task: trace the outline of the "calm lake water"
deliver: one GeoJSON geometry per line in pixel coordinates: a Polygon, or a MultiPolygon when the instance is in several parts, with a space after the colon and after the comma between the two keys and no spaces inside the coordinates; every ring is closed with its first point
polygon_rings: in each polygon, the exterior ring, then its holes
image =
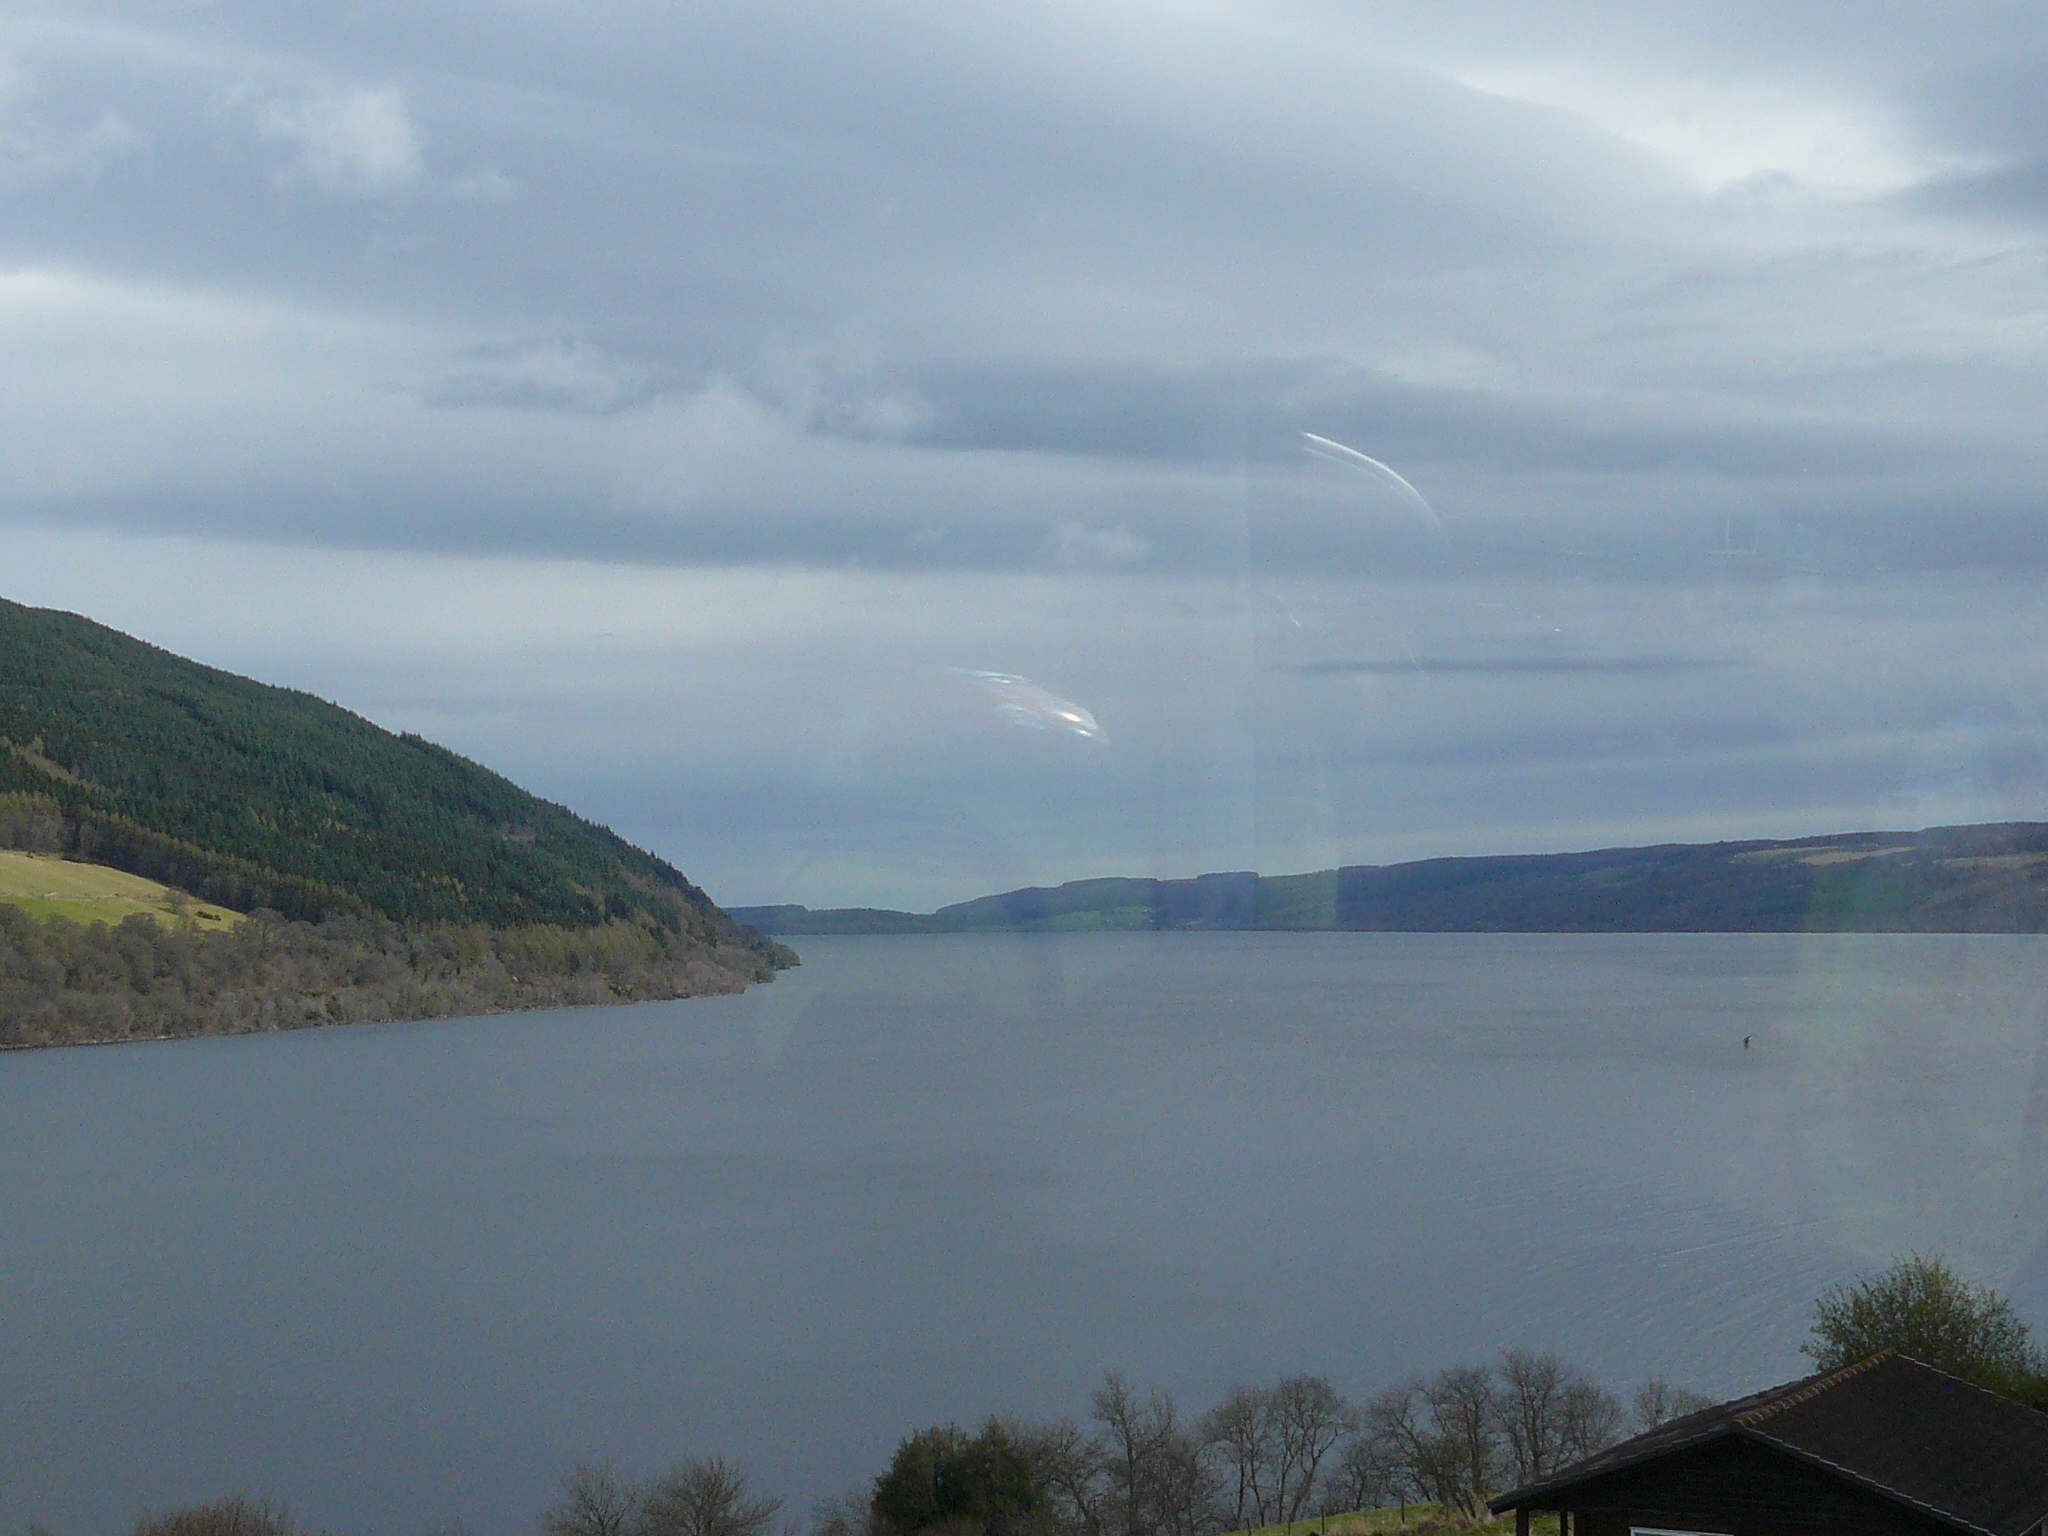
{"type": "Polygon", "coordinates": [[[1106,1366],[1202,1407],[1232,1383],[1314,1368],[1356,1393],[1515,1343],[1560,1350],[1623,1389],[1652,1371],[1716,1392],[1798,1375],[1806,1307],[1820,1286],[1908,1248],[1940,1249],[2048,1323],[2048,940],[1947,937],[1224,935],[806,939],[804,969],[737,999],[0,1057],[0,1531],[119,1532],[142,1510],[239,1488],[285,1498],[307,1522],[339,1532],[530,1532],[561,1468],[582,1457],[644,1471],[689,1452],[733,1454],[796,1509],[872,1475],[907,1429],[933,1421],[1078,1412],[1106,1366]]]}

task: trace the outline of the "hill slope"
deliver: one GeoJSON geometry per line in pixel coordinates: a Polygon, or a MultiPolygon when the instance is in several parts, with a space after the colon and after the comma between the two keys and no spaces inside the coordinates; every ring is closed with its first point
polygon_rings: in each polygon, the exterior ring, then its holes
{"type": "Polygon", "coordinates": [[[113,932],[37,925],[19,904],[0,906],[0,1044],[216,1030],[733,991],[796,960],[787,949],[736,923],[671,865],[474,763],[417,737],[394,735],[328,702],[200,665],[78,616],[0,601],[0,846],[127,872],[236,912],[271,915],[230,935],[168,930],[140,916],[113,932]]]}
{"type": "Polygon", "coordinates": [[[705,895],[667,863],[470,761],[415,736],[396,736],[326,701],[199,665],[81,617],[0,601],[0,791],[40,793],[88,831],[81,853],[242,910],[265,905],[296,918],[365,911],[403,922],[588,925],[644,913],[665,928],[719,927],[721,915],[705,895]]]}
{"type": "Polygon", "coordinates": [[[1387,866],[1352,866],[1300,875],[1211,874],[1187,880],[1097,879],[1003,893],[918,914],[873,909],[811,910],[798,906],[735,908],[736,918],[777,934],[1051,931],[1237,930],[1471,932],[1883,931],[2048,933],[2048,824],[2006,823],[1908,832],[1855,833],[1797,840],[1641,847],[1566,854],[1439,859],[1387,866]]]}

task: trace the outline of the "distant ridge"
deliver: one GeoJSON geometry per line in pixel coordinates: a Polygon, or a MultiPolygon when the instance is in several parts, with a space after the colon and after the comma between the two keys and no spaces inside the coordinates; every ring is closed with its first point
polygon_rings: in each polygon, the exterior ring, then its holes
{"type": "Polygon", "coordinates": [[[733,908],[735,919],[778,935],[1080,931],[1717,932],[1842,931],[2048,933],[2048,823],[1999,823],[1895,832],[1862,832],[1793,840],[1661,845],[1558,854],[1435,859],[1384,866],[1353,866],[1285,877],[1223,872],[1181,880],[1106,878],[1015,890],[918,914],[866,908],[818,910],[792,905],[733,908]]]}

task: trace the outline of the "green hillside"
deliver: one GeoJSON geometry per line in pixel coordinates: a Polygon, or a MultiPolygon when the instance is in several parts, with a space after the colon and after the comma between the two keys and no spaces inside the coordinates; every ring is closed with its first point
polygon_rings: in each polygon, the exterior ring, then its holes
{"type": "Polygon", "coordinates": [[[688,997],[737,991],[796,961],[791,951],[734,921],[671,865],[442,747],[388,732],[329,702],[199,665],[76,615],[0,604],[0,1048],[171,1037],[688,997]]]}
{"type": "Polygon", "coordinates": [[[17,812],[53,801],[64,824],[65,853],[151,878],[238,911],[268,908],[304,920],[358,912],[407,924],[557,925],[579,929],[619,919],[707,939],[745,938],[677,869],[561,807],[536,798],[495,773],[418,737],[394,735],[331,703],[196,664],[82,617],[0,601],[0,790],[17,812]]]}

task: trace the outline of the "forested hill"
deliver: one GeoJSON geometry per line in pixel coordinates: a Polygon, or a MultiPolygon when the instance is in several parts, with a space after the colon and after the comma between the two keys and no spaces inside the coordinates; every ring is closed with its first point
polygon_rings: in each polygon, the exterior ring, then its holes
{"type": "Polygon", "coordinates": [[[2048,824],[2005,823],[1903,832],[1864,832],[1795,840],[1639,847],[1564,854],[1438,859],[1386,866],[1353,866],[1301,875],[1212,874],[1186,880],[1096,879],[1002,893],[920,914],[876,909],[810,910],[800,906],[735,908],[735,916],[772,934],[807,934],[1121,930],[1349,930],[1439,932],[1886,931],[2048,933],[2048,824]]]}
{"type": "Polygon", "coordinates": [[[543,924],[583,930],[615,920],[773,956],[775,950],[735,924],[678,871],[605,829],[523,791],[504,778],[416,736],[398,736],[319,698],[205,667],[76,615],[0,602],[0,797],[17,825],[52,810],[54,851],[140,874],[240,911],[264,908],[307,921],[355,913],[411,926],[462,924],[507,929],[543,924]]]}

